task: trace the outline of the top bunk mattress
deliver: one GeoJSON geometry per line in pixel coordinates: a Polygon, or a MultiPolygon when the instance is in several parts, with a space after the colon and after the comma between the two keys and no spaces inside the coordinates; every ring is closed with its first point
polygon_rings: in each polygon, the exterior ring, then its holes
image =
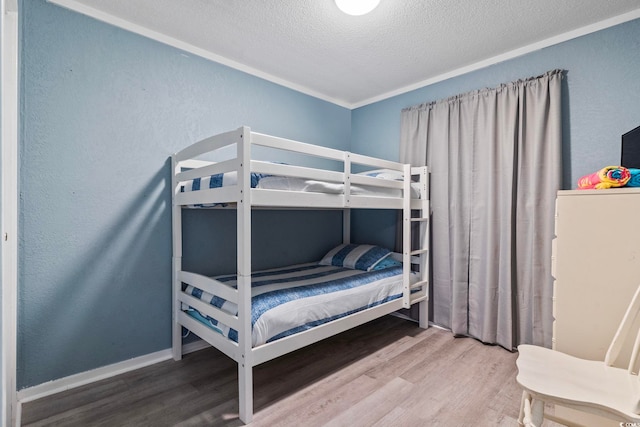
{"type": "MultiPolygon", "coordinates": [[[[327,194],[343,194],[345,190],[343,183],[328,182],[295,177],[271,175],[256,173],[251,173],[251,188],[257,189],[299,192],[307,192],[327,194]]],[[[237,171],[198,178],[188,181],[180,182],[180,192],[189,192],[237,185],[237,171]]],[[[402,190],[391,188],[352,184],[349,191],[353,195],[379,197],[402,197],[402,190]]],[[[398,172],[389,170],[375,170],[361,173],[363,175],[386,180],[402,181],[402,174],[398,172]]],[[[421,197],[419,183],[411,183],[411,199],[417,199],[421,197]]],[[[191,205],[188,207],[212,207],[222,205],[217,203],[191,205]]]]}

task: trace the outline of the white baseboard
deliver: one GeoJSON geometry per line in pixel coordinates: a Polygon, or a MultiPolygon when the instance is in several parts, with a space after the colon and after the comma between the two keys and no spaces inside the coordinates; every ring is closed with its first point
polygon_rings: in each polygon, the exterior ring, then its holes
{"type": "MultiPolygon", "coordinates": [[[[17,394],[17,399],[20,404],[33,401],[51,395],[105,379],[171,359],[172,355],[171,349],[166,349],[157,352],[141,356],[124,361],[54,380],[45,383],[19,390],[17,394]]],[[[211,346],[203,340],[199,340],[183,345],[183,354],[191,353],[211,346]]]]}
{"type": "Polygon", "coordinates": [[[183,345],[182,350],[183,355],[191,353],[207,348],[211,347],[211,345],[205,341],[201,339],[197,339],[199,340],[192,342],[183,345]]]}
{"type": "Polygon", "coordinates": [[[18,400],[22,403],[29,402],[47,396],[115,376],[127,372],[167,360],[171,358],[171,350],[168,349],[98,368],[51,381],[41,384],[23,389],[18,391],[18,400]]]}

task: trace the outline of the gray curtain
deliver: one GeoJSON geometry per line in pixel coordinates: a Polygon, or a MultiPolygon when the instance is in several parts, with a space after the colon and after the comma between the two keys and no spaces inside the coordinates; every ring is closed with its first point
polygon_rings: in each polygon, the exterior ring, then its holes
{"type": "Polygon", "coordinates": [[[456,334],[473,336],[487,343],[496,343],[510,350],[523,342],[550,347],[552,334],[552,301],[551,244],[554,233],[555,196],[561,185],[561,70],[554,70],[540,76],[409,108],[402,110],[400,159],[415,166],[427,164],[431,172],[432,236],[432,284],[433,322],[449,328],[456,334]]]}

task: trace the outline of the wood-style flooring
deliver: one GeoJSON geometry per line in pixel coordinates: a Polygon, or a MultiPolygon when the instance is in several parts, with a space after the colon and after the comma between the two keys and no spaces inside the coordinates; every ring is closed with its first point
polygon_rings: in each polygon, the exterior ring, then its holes
{"type": "MultiPolygon", "coordinates": [[[[470,338],[454,338],[451,333],[437,328],[419,329],[416,324],[393,316],[387,316],[254,368],[254,388],[255,412],[252,426],[381,426],[516,426],[521,392],[515,381],[517,355],[497,346],[488,346],[470,338]]],[[[185,356],[179,363],[171,360],[24,404],[22,410],[22,426],[241,426],[237,416],[237,368],[235,363],[212,347],[185,356]]]]}

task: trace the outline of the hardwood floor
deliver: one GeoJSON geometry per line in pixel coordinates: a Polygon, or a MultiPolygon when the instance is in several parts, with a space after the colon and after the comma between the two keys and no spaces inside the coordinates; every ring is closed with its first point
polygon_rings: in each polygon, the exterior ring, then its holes
{"type": "MultiPolygon", "coordinates": [[[[516,383],[515,355],[498,346],[488,346],[470,338],[454,338],[450,332],[435,328],[419,329],[416,324],[390,315],[254,368],[255,415],[252,426],[470,426],[516,426],[521,392],[516,383]]],[[[22,409],[22,426],[241,426],[237,416],[237,365],[212,347],[185,356],[181,362],[168,361],[25,404],[22,409]]]]}

